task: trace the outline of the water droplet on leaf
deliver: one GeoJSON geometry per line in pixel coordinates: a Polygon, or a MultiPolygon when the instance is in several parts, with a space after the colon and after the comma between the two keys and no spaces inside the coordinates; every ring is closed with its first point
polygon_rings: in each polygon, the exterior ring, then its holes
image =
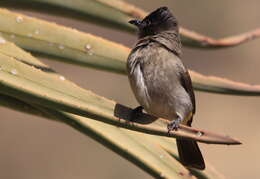
{"type": "Polygon", "coordinates": [[[30,33],[26,35],[28,36],[26,37],[32,37],[32,34],[30,33]]]}
{"type": "Polygon", "coordinates": [[[16,75],[17,75],[17,70],[16,69],[12,69],[11,72],[11,74],[16,75]]]}
{"type": "Polygon", "coordinates": [[[59,45],[58,48],[62,50],[65,48],[63,45],[59,45]]]}
{"type": "Polygon", "coordinates": [[[37,36],[40,32],[39,30],[35,30],[34,32],[37,36]]]}
{"type": "Polygon", "coordinates": [[[60,80],[64,81],[65,79],[65,77],[63,76],[58,77],[60,78],[60,80]]]}
{"type": "Polygon", "coordinates": [[[93,51],[92,53],[91,48],[92,48],[90,44],[86,44],[85,46],[86,52],[87,50],[88,55],[93,55],[93,51]]]}
{"type": "Polygon", "coordinates": [[[21,22],[23,21],[23,17],[21,16],[17,16],[16,18],[16,22],[20,23],[21,22]]]}
{"type": "Polygon", "coordinates": [[[88,50],[92,49],[91,48],[91,46],[92,45],[89,44],[85,45],[85,49],[88,50]]]}
{"type": "Polygon", "coordinates": [[[6,40],[0,37],[0,44],[5,44],[6,42],[6,40]]]}

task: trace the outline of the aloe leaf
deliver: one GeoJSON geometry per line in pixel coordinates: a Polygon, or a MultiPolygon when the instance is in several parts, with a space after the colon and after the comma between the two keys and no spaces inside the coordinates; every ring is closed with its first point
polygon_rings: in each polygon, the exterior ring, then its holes
{"type": "MultiPolygon", "coordinates": [[[[42,116],[42,117],[55,119],[68,124],[98,141],[107,146],[127,159],[133,162],[140,167],[147,171],[154,176],[158,177],[158,175],[171,176],[175,175],[184,177],[188,176],[186,171],[177,161],[173,159],[159,147],[153,141],[156,137],[160,141],[166,141],[163,138],[154,136],[153,138],[148,135],[119,128],[98,122],[89,119],[59,111],[51,109],[43,106],[34,104],[32,98],[31,98],[25,102],[13,97],[4,95],[0,95],[0,105],[15,109],[24,112],[36,115],[42,116]],[[137,143],[138,147],[131,148],[132,143],[127,143],[128,139],[137,143]],[[147,138],[149,136],[152,140],[148,142],[147,138]],[[125,151],[123,147],[129,149],[125,151]],[[170,171],[174,173],[169,173],[170,171]],[[148,156],[150,157],[143,157],[148,156]]],[[[11,63],[17,63],[16,68],[9,68],[12,70],[8,70],[6,63],[1,63],[1,71],[9,71],[12,76],[19,76],[20,73],[24,73],[20,68],[24,65],[32,68],[39,74],[44,73],[49,78],[60,78],[61,76],[57,74],[52,70],[41,70],[44,69],[50,69],[49,67],[33,57],[29,54],[19,49],[13,44],[6,41],[4,43],[4,39],[0,39],[1,44],[0,47],[0,54],[13,59],[11,63]]],[[[28,73],[32,76],[37,76],[38,81],[45,83],[45,80],[42,81],[43,78],[39,78],[39,76],[29,71],[28,73]]],[[[167,141],[169,144],[173,142],[171,147],[176,148],[174,142],[167,141]]],[[[8,95],[12,95],[12,92],[8,91],[8,95]]],[[[66,80],[62,78],[61,81],[65,82],[66,80]]],[[[76,87],[71,82],[70,85],[76,87]]],[[[26,82],[21,84],[26,85],[26,82]]],[[[68,85],[64,88],[67,89],[68,85]]],[[[159,124],[158,122],[154,124],[159,124]]]]}
{"type": "Polygon", "coordinates": [[[48,113],[64,121],[73,127],[97,140],[102,142],[102,144],[107,146],[115,152],[119,154],[125,158],[131,161],[155,177],[160,178],[190,178],[189,172],[178,162],[163,150],[154,143],[147,141],[141,141],[136,139],[142,139],[142,136],[137,134],[130,137],[129,132],[124,129],[120,129],[114,126],[109,125],[96,121],[67,113],[63,113],[55,111],[47,110],[48,113]],[[159,157],[163,154],[164,158],[159,157]]]}
{"type": "Polygon", "coordinates": [[[17,8],[26,9],[50,13],[78,19],[82,20],[86,20],[91,22],[106,26],[107,27],[111,27],[129,32],[135,32],[136,28],[127,22],[133,18],[127,14],[123,12],[119,9],[112,7],[106,3],[96,0],[68,0],[64,1],[56,0],[4,0],[0,2],[0,7],[17,8]]]}
{"type": "Polygon", "coordinates": [[[260,94],[260,85],[252,85],[239,82],[237,82],[224,78],[222,78],[214,76],[206,76],[191,70],[189,72],[191,76],[194,88],[197,90],[202,91],[214,93],[229,94],[233,95],[248,96],[259,96],[260,94]]]}
{"type": "MultiPolygon", "coordinates": [[[[146,139],[143,140],[149,140],[159,145],[176,159],[179,160],[176,143],[175,144],[175,140],[174,140],[159,136],[154,137],[150,135],[145,135],[146,139]]],[[[205,161],[206,165],[206,170],[202,171],[197,170],[193,169],[190,169],[191,173],[197,177],[197,178],[204,179],[215,178],[219,178],[224,179],[224,176],[220,173],[207,161],[205,161]]]]}
{"type": "MultiPolygon", "coordinates": [[[[0,9],[0,32],[2,32],[2,36],[22,47],[33,52],[37,52],[37,54],[43,56],[43,53],[51,59],[61,60],[61,61],[74,64],[87,66],[103,70],[110,71],[122,74],[126,74],[125,67],[125,62],[130,50],[130,49],[119,44],[88,34],[84,33],[68,28],[33,18],[10,12],[6,10],[0,9]],[[17,22],[17,19],[22,19],[21,22],[17,22]],[[113,52],[117,49],[116,53],[113,52]]],[[[257,85],[249,85],[215,77],[208,77],[195,72],[190,71],[190,72],[195,90],[226,94],[238,95],[259,96],[260,94],[260,87],[257,85]]]]}
{"type": "MultiPolygon", "coordinates": [[[[135,27],[128,24],[129,20],[134,18],[143,19],[147,14],[147,12],[130,4],[120,0],[68,0],[64,1],[56,0],[2,0],[0,3],[0,7],[16,8],[34,10],[38,12],[52,13],[52,14],[64,16],[71,18],[76,18],[82,20],[86,20],[106,27],[110,27],[132,33],[136,31],[135,27]]],[[[249,41],[260,37],[260,32],[259,28],[248,32],[233,36],[217,39],[200,34],[188,29],[181,27],[180,32],[183,45],[191,47],[209,49],[207,48],[214,49],[236,46],[249,41]]]]}
{"type": "Polygon", "coordinates": [[[125,70],[125,54],[129,51],[126,47],[89,34],[80,32],[76,30],[56,25],[56,24],[17,14],[0,8],[0,32],[2,32],[2,36],[9,40],[14,42],[18,45],[28,50],[55,57],[63,57],[59,59],[70,63],[68,59],[75,59],[74,63],[81,65],[84,65],[119,73],[123,73],[125,70]],[[117,53],[113,53],[115,49],[119,49],[117,53]]]}
{"type": "MultiPolygon", "coordinates": [[[[3,37],[32,52],[46,56],[47,56],[51,59],[57,59],[67,63],[82,65],[108,71],[110,71],[122,74],[126,74],[125,63],[130,50],[130,49],[124,46],[89,34],[83,33],[73,29],[68,28],[51,23],[8,11],[9,10],[0,9],[0,31],[3,37]]],[[[198,90],[210,92],[237,95],[253,95],[257,96],[260,95],[260,88],[257,86],[234,82],[230,80],[226,80],[211,76],[207,82],[208,77],[192,71],[191,74],[195,90],[198,90]]]]}
{"type": "MultiPolygon", "coordinates": [[[[240,142],[231,138],[222,135],[210,133],[206,131],[198,130],[183,126],[180,127],[180,130],[171,132],[170,136],[165,127],[159,127],[154,125],[153,123],[149,125],[141,124],[145,121],[152,122],[155,118],[144,114],[142,117],[141,123],[136,123],[132,125],[127,122],[131,113],[131,109],[121,105],[117,104],[113,101],[100,97],[89,91],[80,88],[65,79],[65,77],[52,73],[47,73],[36,65],[25,63],[23,59],[17,59],[14,57],[3,54],[0,53],[1,62],[0,63],[1,68],[0,73],[0,86],[1,84],[0,93],[12,96],[22,100],[48,107],[50,106],[58,110],[61,110],[88,117],[111,124],[130,129],[147,133],[172,137],[177,137],[196,140],[200,142],[222,144],[240,144],[240,142]],[[203,133],[203,136],[197,137],[197,132],[203,133]],[[119,120],[120,117],[123,120],[119,120]]],[[[5,45],[9,45],[6,41],[5,45]]]]}
{"type": "Polygon", "coordinates": [[[184,168],[178,161],[173,158],[168,154],[160,147],[159,147],[154,143],[147,141],[142,141],[136,139],[143,139],[142,134],[136,133],[130,136],[128,130],[122,129],[97,121],[63,112],[45,108],[40,106],[35,107],[35,105],[26,103],[22,101],[12,97],[0,94],[0,105],[23,112],[59,121],[67,124],[86,135],[92,138],[103,145],[130,161],[144,170],[153,176],[157,178],[172,178],[170,177],[179,178],[190,178],[190,175],[187,169],[184,168]]]}
{"type": "MultiPolygon", "coordinates": [[[[152,143],[147,141],[146,142],[142,141],[143,142],[138,141],[136,137],[127,135],[127,130],[122,129],[103,123],[86,118],[46,108],[32,103],[31,105],[29,102],[24,102],[18,99],[8,96],[4,95],[0,95],[0,104],[7,107],[28,113],[36,115],[61,121],[66,123],[83,133],[91,137],[120,155],[129,160],[155,177],[160,178],[163,176],[168,178],[172,177],[179,178],[190,178],[189,172],[177,161],[159,147],[152,143]],[[160,156],[160,153],[164,155],[163,160],[160,156]]],[[[26,57],[26,53],[16,53],[23,58],[25,63],[30,62],[32,65],[37,64],[39,67],[44,65],[35,59],[35,63],[33,57],[28,61],[24,59],[26,57]]],[[[12,75],[20,75],[17,73],[22,73],[21,66],[17,67],[21,70],[13,71],[11,70],[12,75]]],[[[1,71],[7,70],[6,63],[1,63],[1,71]]],[[[37,73],[42,73],[39,69],[35,69],[39,72],[37,73]]],[[[55,72],[48,75],[55,75],[55,72]]],[[[9,90],[8,95],[12,94],[9,90]]],[[[14,62],[18,59],[12,59],[14,62]]],[[[0,85],[0,89],[4,86],[0,85]]],[[[13,46],[13,43],[8,45],[13,46]]],[[[0,56],[1,60],[3,59],[1,55],[0,56]]],[[[9,52],[5,53],[9,55],[9,52]]],[[[31,56],[27,54],[29,58],[31,56]]],[[[22,83],[24,85],[28,85],[23,83],[22,83]]],[[[41,81],[39,77],[39,81],[41,81]]],[[[31,100],[28,101],[33,102],[31,100]]]]}
{"type": "MultiPolygon", "coordinates": [[[[168,175],[180,178],[187,176],[187,170],[182,167],[179,163],[168,154],[172,155],[176,158],[178,158],[176,145],[174,140],[168,140],[164,137],[148,135],[114,127],[100,122],[63,112],[50,109],[37,105],[37,107],[33,104],[26,103],[22,101],[12,97],[0,94],[0,105],[6,107],[30,114],[58,121],[69,125],[92,138],[93,139],[135,164],[155,177],[169,177],[168,175]],[[129,140],[133,141],[137,144],[128,143],[129,140]],[[169,165],[171,171],[165,173],[165,170],[169,170],[169,165]],[[161,148],[162,148],[170,154],[165,153],[161,148]],[[153,157],[146,158],[146,156],[151,156],[153,157]]],[[[201,176],[197,178],[222,178],[220,174],[213,170],[211,166],[207,162],[207,167],[205,171],[195,171],[195,176],[201,176]]]]}
{"type": "MultiPolygon", "coordinates": [[[[152,175],[156,177],[167,176],[167,178],[172,177],[185,178],[189,178],[182,175],[178,177],[178,172],[189,176],[187,170],[183,167],[169,155],[165,155],[165,159],[161,159],[157,153],[165,153],[162,149],[154,146],[155,144],[144,142],[141,145],[136,141],[132,139],[123,132],[122,129],[86,118],[81,117],[66,113],[40,107],[38,105],[26,103],[18,99],[8,96],[4,95],[0,95],[0,104],[20,111],[24,111],[31,114],[38,115],[46,117],[50,116],[55,119],[66,123],[70,125],[80,131],[90,136],[101,143],[119,154],[125,158],[131,161],[152,175]],[[149,143],[150,147],[146,147],[149,143]],[[40,109],[38,113],[37,109],[40,109]],[[178,167],[177,169],[176,164],[178,167]]],[[[15,66],[20,70],[14,71],[14,69],[9,72],[13,75],[17,75],[23,73],[20,66],[15,66]]],[[[1,63],[1,71],[7,70],[7,66],[6,63],[1,63]]],[[[27,62],[32,62],[33,59],[29,60],[23,60],[27,62]]],[[[38,65],[42,66],[43,65],[35,60],[38,65]]],[[[14,57],[13,62],[18,61],[14,57]]],[[[1,91],[4,86],[0,85],[1,91]]],[[[0,55],[1,61],[4,57],[0,55]]],[[[37,69],[38,73],[44,73],[38,70],[37,69]]],[[[6,92],[10,95],[13,93],[6,92]]],[[[24,56],[23,54],[18,56],[24,56]]],[[[52,72],[51,75],[55,75],[52,72]]]]}

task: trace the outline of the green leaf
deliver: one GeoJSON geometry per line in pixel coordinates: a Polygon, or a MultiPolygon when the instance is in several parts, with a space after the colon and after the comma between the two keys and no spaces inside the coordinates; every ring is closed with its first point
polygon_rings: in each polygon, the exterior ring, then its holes
{"type": "MultiPolygon", "coordinates": [[[[0,64],[1,68],[0,73],[0,86],[1,84],[0,92],[7,95],[32,103],[47,107],[51,107],[55,109],[64,111],[80,115],[121,127],[157,135],[172,137],[176,137],[196,140],[207,143],[228,144],[239,144],[238,141],[222,135],[212,134],[205,131],[191,129],[191,128],[183,126],[177,131],[172,132],[169,134],[165,127],[158,127],[153,123],[149,125],[145,125],[144,121],[150,123],[155,120],[155,118],[145,114],[140,118],[140,122],[133,125],[129,124],[129,121],[131,113],[131,109],[112,101],[96,95],[89,91],[83,89],[70,82],[63,77],[55,73],[45,65],[38,61],[28,54],[24,53],[20,50],[15,53],[10,53],[15,50],[4,50],[11,48],[16,49],[15,45],[1,39],[2,44],[0,46],[0,57],[1,59],[0,64]],[[197,132],[203,133],[203,136],[198,137],[197,132]],[[30,61],[25,59],[30,58],[30,61]],[[15,54],[22,53],[19,55],[15,54]],[[34,59],[36,63],[33,62],[34,59]],[[118,119],[119,117],[122,121],[118,119]]],[[[166,121],[163,119],[159,119],[157,120],[166,121]]]]}
{"type": "MultiPolygon", "coordinates": [[[[126,74],[125,62],[130,51],[130,49],[122,45],[88,34],[41,20],[29,17],[2,9],[0,9],[0,31],[3,37],[32,52],[42,55],[47,56],[51,59],[58,59],[64,62],[91,67],[103,70],[110,71],[122,74],[126,74]]],[[[208,77],[195,72],[190,72],[195,90],[198,90],[217,93],[237,95],[251,95],[260,96],[260,87],[258,86],[243,84],[215,77],[208,77]]]]}
{"type": "MultiPolygon", "coordinates": [[[[170,154],[176,159],[179,160],[176,143],[175,142],[173,139],[163,137],[159,136],[154,137],[150,135],[145,135],[146,139],[143,140],[148,140],[152,141],[160,146],[170,154]]],[[[210,163],[206,161],[206,170],[202,171],[197,170],[193,169],[190,170],[192,174],[196,176],[196,177],[201,179],[218,178],[225,178],[222,174],[217,171],[210,163]]]]}
{"type": "MultiPolygon", "coordinates": [[[[39,12],[46,12],[44,13],[59,15],[71,18],[81,19],[80,20],[87,21],[108,27],[110,27],[132,33],[136,33],[136,28],[127,22],[131,19],[142,19],[148,14],[145,11],[130,4],[120,0],[62,0],[64,1],[58,0],[0,0],[0,6],[3,7],[16,8],[32,10],[39,12]]],[[[234,36],[227,37],[219,39],[215,39],[195,32],[186,28],[180,27],[180,32],[183,45],[191,47],[209,49],[216,49],[220,48],[236,46],[249,41],[256,38],[260,38],[260,30],[258,29],[234,36]]]]}
{"type": "MultiPolygon", "coordinates": [[[[56,106],[51,105],[43,106],[46,102],[42,99],[36,102],[34,94],[30,94],[35,88],[38,92],[43,87],[42,93],[37,95],[48,98],[50,93],[54,93],[60,89],[64,89],[64,96],[60,97],[61,103],[67,98],[74,95],[67,92],[72,90],[72,91],[77,89],[76,95],[81,98],[87,99],[83,95],[83,90],[72,83],[66,80],[42,63],[28,54],[17,48],[12,44],[1,39],[0,52],[1,65],[0,76],[0,90],[2,94],[0,96],[0,104],[21,111],[40,116],[57,120],[68,124],[83,133],[93,138],[97,141],[129,160],[155,177],[161,177],[163,176],[169,178],[173,177],[182,178],[188,178],[190,177],[189,173],[178,161],[173,158],[155,143],[144,139],[144,134],[135,132],[133,132],[103,123],[57,110],[56,106]],[[15,80],[17,90],[17,93],[23,93],[24,86],[28,86],[31,90],[27,91],[28,95],[26,96],[14,94],[12,89],[8,88],[8,91],[6,88],[5,80],[10,81],[15,80]],[[45,85],[49,84],[49,90],[45,85]],[[12,95],[18,97],[19,99],[12,97],[12,95]]],[[[101,98],[96,96],[95,99],[89,99],[88,103],[100,105],[97,111],[106,113],[109,108],[108,103],[112,108],[114,104],[103,98],[101,98]]],[[[84,93],[91,93],[89,92],[84,90],[84,93]]],[[[59,97],[61,94],[57,93],[59,97]]]]}
{"type": "Polygon", "coordinates": [[[191,76],[194,88],[197,90],[202,91],[214,93],[229,94],[233,95],[248,96],[259,96],[260,94],[260,85],[251,85],[239,82],[237,82],[224,78],[217,77],[213,76],[206,76],[190,70],[189,72],[191,76]]]}
{"type": "Polygon", "coordinates": [[[101,69],[105,69],[109,71],[113,71],[119,73],[123,73],[125,66],[124,60],[125,55],[128,50],[126,47],[103,39],[92,35],[80,32],[74,29],[67,28],[51,23],[13,13],[4,9],[0,9],[0,26],[2,34],[5,38],[10,40],[23,47],[24,48],[34,52],[43,53],[46,55],[50,55],[54,57],[58,56],[62,60],[69,62],[68,59],[76,59],[73,61],[80,65],[85,65],[101,69]],[[113,53],[113,49],[119,49],[119,53],[113,53]]]}
{"type": "Polygon", "coordinates": [[[132,17],[119,9],[116,8],[110,5],[117,1],[111,2],[106,3],[98,0],[68,0],[64,1],[58,0],[4,0],[0,2],[0,6],[2,7],[17,8],[33,10],[40,12],[50,13],[67,17],[80,19],[81,20],[85,20],[102,25],[106,27],[111,27],[129,32],[135,32],[136,28],[127,22],[132,19],[132,17]]]}
{"type": "Polygon", "coordinates": [[[157,178],[163,178],[162,176],[169,178],[173,177],[176,178],[190,178],[189,171],[183,167],[180,163],[162,149],[152,142],[141,140],[144,139],[143,134],[137,133],[130,135],[128,130],[122,129],[100,122],[96,121],[86,118],[55,110],[49,109],[35,105],[31,105],[22,101],[9,96],[3,95],[0,94],[0,105],[24,112],[35,115],[56,120],[67,124],[86,135],[92,138],[101,144],[110,149],[121,156],[130,161],[153,176],[157,178]]]}
{"type": "MultiPolygon", "coordinates": [[[[171,155],[177,156],[177,152],[176,145],[174,140],[169,140],[165,137],[155,136],[128,130],[109,125],[101,122],[60,111],[55,106],[49,105],[44,107],[44,101],[35,102],[33,98],[21,98],[24,96],[14,95],[20,97],[20,99],[12,97],[13,92],[9,90],[5,91],[3,81],[4,76],[0,75],[0,91],[4,92],[6,95],[0,94],[0,105],[31,114],[60,121],[69,125],[99,142],[117,153],[123,157],[131,161],[155,177],[164,176],[168,178],[174,177],[185,178],[189,177],[188,171],[180,165],[178,161],[171,157],[171,155]],[[164,150],[168,152],[167,154],[164,150]]],[[[12,76],[6,76],[9,78],[17,77],[20,79],[15,82],[20,86],[30,85],[33,83],[39,83],[35,86],[29,86],[32,88],[45,88],[48,83],[49,88],[58,91],[61,89],[65,89],[63,92],[68,95],[61,99],[68,98],[75,94],[85,100],[87,97],[83,95],[87,93],[89,97],[95,95],[78,87],[72,83],[66,80],[60,75],[56,73],[47,66],[29,54],[18,48],[13,44],[8,42],[3,39],[0,39],[0,72],[6,71],[12,76]],[[25,79],[32,83],[23,83],[25,79]],[[9,59],[9,62],[5,61],[5,57],[9,59]],[[73,94],[70,93],[71,90],[78,90],[72,92],[73,94]],[[24,68],[29,71],[22,70],[24,68]]],[[[95,113],[105,112],[110,109],[109,105],[113,106],[113,102],[101,97],[95,96],[96,98],[87,102],[92,103],[99,104],[99,110],[94,112],[95,113]]],[[[195,175],[212,176],[210,167],[204,172],[197,171],[195,175]]],[[[156,127],[160,126],[165,128],[164,121],[158,121],[154,122],[154,126],[156,127]]],[[[42,94],[45,98],[49,96],[43,92],[42,94]]],[[[126,115],[127,111],[121,111],[126,115]]]]}
{"type": "Polygon", "coordinates": [[[131,136],[128,131],[103,123],[89,119],[67,113],[46,109],[47,113],[66,123],[70,125],[84,134],[88,135],[122,156],[128,160],[132,162],[153,176],[157,178],[190,178],[189,173],[183,166],[163,150],[154,143],[147,141],[139,140],[143,138],[141,134],[137,133],[131,136]],[[163,154],[163,158],[159,157],[163,154]]]}
{"type": "MultiPolygon", "coordinates": [[[[67,124],[90,137],[121,156],[135,164],[155,177],[162,177],[160,176],[182,178],[188,176],[187,170],[182,167],[174,158],[178,158],[177,150],[175,140],[168,140],[164,137],[148,135],[114,127],[100,122],[63,112],[50,109],[37,105],[29,104],[12,97],[0,94],[0,105],[23,112],[58,121],[67,124]],[[169,154],[165,153],[165,149],[169,154]]],[[[220,174],[218,174],[207,162],[207,168],[203,171],[195,171],[195,176],[201,176],[198,178],[222,178],[220,174]]]]}

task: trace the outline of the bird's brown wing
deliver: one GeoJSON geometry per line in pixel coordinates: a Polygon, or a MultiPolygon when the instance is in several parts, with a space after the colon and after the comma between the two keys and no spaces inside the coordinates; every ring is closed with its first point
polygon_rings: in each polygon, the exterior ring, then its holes
{"type": "Polygon", "coordinates": [[[189,95],[193,105],[193,114],[195,114],[196,108],[195,96],[194,93],[191,79],[189,74],[187,70],[183,72],[180,77],[181,83],[183,87],[189,95]]]}

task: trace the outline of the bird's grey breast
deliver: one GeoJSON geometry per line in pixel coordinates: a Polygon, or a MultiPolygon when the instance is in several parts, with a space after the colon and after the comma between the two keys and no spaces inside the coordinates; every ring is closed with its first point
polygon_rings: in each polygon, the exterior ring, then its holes
{"type": "Polygon", "coordinates": [[[133,50],[128,59],[127,67],[128,71],[128,74],[131,86],[136,98],[140,104],[144,107],[147,112],[156,116],[161,117],[172,120],[174,117],[175,119],[178,112],[183,118],[190,112],[192,107],[190,99],[187,93],[183,87],[180,83],[180,77],[182,73],[185,69],[180,60],[175,54],[171,53],[166,49],[160,46],[156,43],[149,43],[149,45],[137,48],[133,50]]]}

